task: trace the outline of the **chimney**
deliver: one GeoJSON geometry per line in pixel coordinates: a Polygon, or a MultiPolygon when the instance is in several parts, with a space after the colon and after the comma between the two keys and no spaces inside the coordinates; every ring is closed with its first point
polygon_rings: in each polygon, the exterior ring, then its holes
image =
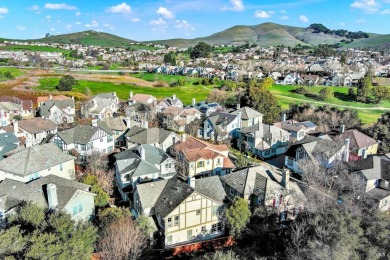
{"type": "Polygon", "coordinates": [[[286,114],[284,114],[286,113],[282,114],[282,121],[281,119],[282,122],[286,121],[286,114]]]}
{"type": "Polygon", "coordinates": [[[236,108],[238,111],[241,107],[240,108],[240,103],[238,103],[236,108]]]}
{"type": "Polygon", "coordinates": [[[97,124],[98,120],[97,119],[93,119],[92,122],[92,126],[97,127],[97,124]]]}
{"type": "Polygon", "coordinates": [[[192,98],[192,104],[194,107],[196,103],[196,99],[194,98],[192,98]]]}
{"type": "Polygon", "coordinates": [[[347,163],[349,160],[349,155],[350,139],[348,138],[346,139],[345,140],[345,144],[346,148],[344,161],[345,160],[347,163]]]}
{"type": "Polygon", "coordinates": [[[289,169],[284,169],[282,174],[282,178],[281,185],[287,189],[289,189],[289,182],[290,174],[291,174],[289,169]]]}
{"type": "Polygon", "coordinates": [[[145,160],[145,150],[142,146],[141,144],[139,147],[140,158],[143,160],[145,160]]]}
{"type": "Polygon", "coordinates": [[[196,181],[195,177],[192,176],[191,178],[189,175],[188,180],[188,184],[191,188],[195,189],[196,185],[196,181]]]}
{"type": "Polygon", "coordinates": [[[19,131],[18,121],[16,120],[14,120],[13,123],[13,128],[15,135],[16,133],[16,136],[19,131]]]}
{"type": "Polygon", "coordinates": [[[49,100],[52,100],[52,94],[49,95],[49,100]]]}
{"type": "Polygon", "coordinates": [[[186,134],[182,134],[182,142],[186,142],[186,134]]]}
{"type": "Polygon", "coordinates": [[[367,150],[365,149],[363,149],[362,154],[362,158],[365,159],[367,158],[367,150]]]}
{"type": "Polygon", "coordinates": [[[54,209],[56,208],[58,204],[57,193],[57,189],[55,184],[50,183],[50,184],[47,185],[47,191],[48,205],[49,209],[53,210],[54,209]]]}
{"type": "Polygon", "coordinates": [[[134,97],[133,96],[133,91],[130,91],[130,98],[134,97]]]}
{"type": "Polygon", "coordinates": [[[148,129],[148,121],[144,120],[142,120],[141,123],[141,127],[146,128],[144,129],[148,129]]]}
{"type": "Polygon", "coordinates": [[[241,122],[242,122],[241,117],[242,119],[242,113],[240,112],[239,111],[237,115],[238,119],[238,128],[241,128],[242,127],[241,122]]]}
{"type": "Polygon", "coordinates": [[[125,120],[127,128],[130,129],[131,127],[131,121],[130,117],[126,117],[125,120]]]}
{"type": "Polygon", "coordinates": [[[176,94],[173,94],[172,99],[175,100],[176,98],[176,94]]]}
{"type": "Polygon", "coordinates": [[[32,140],[29,138],[27,138],[25,142],[25,147],[27,148],[32,146],[32,140]]]}
{"type": "Polygon", "coordinates": [[[343,124],[344,125],[340,125],[340,134],[343,134],[345,131],[345,125],[343,124]]]}
{"type": "Polygon", "coordinates": [[[72,98],[74,104],[74,96],[70,97],[72,98]]]}

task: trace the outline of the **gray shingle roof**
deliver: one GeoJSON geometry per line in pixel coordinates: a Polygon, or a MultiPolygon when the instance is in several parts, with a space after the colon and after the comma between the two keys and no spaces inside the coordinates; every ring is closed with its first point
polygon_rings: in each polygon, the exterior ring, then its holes
{"type": "Polygon", "coordinates": [[[57,189],[58,208],[63,209],[69,201],[77,191],[90,191],[90,186],[85,184],[63,178],[53,175],[48,175],[48,176],[40,178],[36,180],[26,183],[21,182],[10,179],[3,180],[0,184],[0,197],[6,195],[8,200],[7,205],[9,209],[20,204],[23,201],[30,201],[44,207],[48,206],[47,199],[47,195],[46,190],[47,184],[55,184],[57,189]]]}
{"type": "Polygon", "coordinates": [[[5,132],[7,133],[1,133],[0,136],[0,160],[2,160],[4,155],[9,152],[17,148],[20,142],[18,138],[12,133],[11,133],[5,132]]]}
{"type": "Polygon", "coordinates": [[[52,131],[56,129],[57,129],[57,125],[50,120],[45,119],[41,118],[31,118],[33,119],[22,120],[18,122],[19,128],[20,128],[31,134],[35,134],[48,131],[52,131]]]}
{"type": "Polygon", "coordinates": [[[231,113],[237,116],[240,111],[241,113],[241,117],[243,120],[247,120],[255,118],[256,118],[264,115],[261,113],[251,108],[246,106],[246,107],[241,108],[231,113]]]}
{"type": "Polygon", "coordinates": [[[328,159],[329,158],[334,155],[341,150],[344,145],[343,143],[335,142],[330,140],[319,138],[312,136],[306,136],[305,138],[301,140],[296,142],[290,147],[286,153],[286,155],[293,157],[295,157],[296,151],[299,147],[303,147],[308,154],[311,155],[316,156],[318,155],[323,156],[325,155],[328,159]]]}
{"type": "Polygon", "coordinates": [[[158,128],[151,128],[139,132],[135,134],[130,130],[127,134],[128,140],[135,143],[140,144],[154,144],[158,143],[159,144],[163,143],[166,139],[172,132],[164,129],[158,128]]]}
{"type": "Polygon", "coordinates": [[[41,104],[39,112],[41,116],[48,116],[52,113],[50,113],[50,109],[54,106],[56,106],[62,110],[66,109],[69,105],[70,108],[74,108],[74,101],[71,99],[67,100],[49,100],[41,104]]]}
{"type": "Polygon", "coordinates": [[[73,128],[67,129],[56,133],[66,144],[73,144],[71,143],[80,144],[88,144],[93,136],[99,129],[99,128],[111,135],[113,134],[112,130],[108,128],[109,127],[102,125],[105,123],[101,123],[97,127],[86,125],[79,125],[73,128]]]}
{"type": "Polygon", "coordinates": [[[143,184],[138,184],[136,189],[138,190],[139,197],[143,208],[145,209],[154,207],[158,199],[168,180],[160,180],[158,181],[145,183],[143,184]]]}
{"type": "Polygon", "coordinates": [[[29,175],[69,161],[76,158],[64,153],[53,143],[50,143],[42,145],[38,145],[23,149],[12,155],[0,161],[0,170],[6,172],[14,174],[19,176],[24,177],[29,175]]]}
{"type": "Polygon", "coordinates": [[[221,182],[219,178],[219,176],[210,176],[212,177],[208,177],[195,180],[195,191],[217,202],[222,203],[226,196],[226,194],[221,182]]]}
{"type": "Polygon", "coordinates": [[[4,110],[6,112],[15,111],[19,111],[23,110],[22,106],[19,105],[12,102],[0,102],[0,110],[4,110]]]}
{"type": "Polygon", "coordinates": [[[387,157],[374,155],[364,159],[358,161],[350,162],[350,169],[353,171],[361,171],[367,180],[382,179],[388,181],[390,181],[390,161],[387,157]]]}

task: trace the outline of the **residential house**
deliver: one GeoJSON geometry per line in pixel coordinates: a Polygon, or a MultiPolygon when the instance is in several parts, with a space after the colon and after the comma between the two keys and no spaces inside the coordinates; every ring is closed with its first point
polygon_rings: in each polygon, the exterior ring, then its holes
{"type": "Polygon", "coordinates": [[[376,207],[381,211],[386,211],[390,210],[390,154],[385,155],[375,155],[362,159],[358,161],[354,161],[350,162],[350,171],[361,176],[365,182],[366,188],[366,193],[369,197],[373,199],[376,207]]]}
{"type": "Polygon", "coordinates": [[[287,149],[289,143],[289,139],[290,133],[280,128],[273,125],[264,124],[260,122],[254,125],[244,128],[240,129],[240,136],[238,140],[238,146],[241,152],[249,152],[253,154],[262,158],[270,158],[277,155],[285,153],[287,149]]]}
{"type": "Polygon", "coordinates": [[[32,145],[36,145],[41,143],[48,135],[57,133],[57,125],[50,120],[41,118],[34,118],[25,120],[18,121],[14,121],[11,125],[4,127],[4,130],[8,132],[13,133],[19,138],[23,139],[27,142],[32,145]]]}
{"type": "Polygon", "coordinates": [[[49,175],[56,175],[60,177],[72,180],[75,178],[75,168],[74,157],[64,153],[53,144],[49,143],[49,144],[38,145],[25,148],[21,147],[12,151],[4,156],[7,157],[0,161],[0,181],[7,178],[22,182],[28,182],[35,179],[49,175]]]}
{"type": "Polygon", "coordinates": [[[72,123],[74,122],[74,118],[76,114],[75,111],[75,105],[73,97],[72,99],[60,100],[49,100],[45,102],[42,103],[39,109],[39,116],[43,118],[48,119],[52,121],[56,124],[68,123],[72,123]]]}
{"type": "Polygon", "coordinates": [[[141,144],[149,144],[166,151],[175,144],[181,140],[180,136],[174,132],[159,128],[151,128],[149,129],[137,127],[133,127],[126,135],[127,141],[127,145],[128,149],[129,149],[141,144]]]}
{"type": "Polygon", "coordinates": [[[344,140],[348,139],[350,140],[349,151],[349,161],[354,161],[359,160],[365,158],[369,155],[375,155],[378,150],[378,142],[374,139],[366,135],[355,129],[351,130],[344,131],[345,127],[343,124],[340,128],[340,134],[335,136],[331,136],[333,140],[341,142],[344,140]]]}
{"type": "Polygon", "coordinates": [[[364,77],[364,74],[361,74],[356,73],[352,74],[348,74],[344,79],[344,86],[357,86],[359,85],[359,81],[364,77]]]}
{"type": "Polygon", "coordinates": [[[237,196],[247,200],[251,208],[261,207],[265,207],[269,209],[275,208],[279,214],[280,220],[284,220],[295,217],[297,213],[302,210],[305,197],[299,184],[290,177],[290,170],[283,170],[266,163],[264,163],[259,166],[247,168],[235,171],[227,175],[220,177],[222,183],[228,198],[232,201],[237,196]]]}
{"type": "Polygon", "coordinates": [[[112,130],[115,142],[115,147],[126,147],[126,134],[131,127],[138,125],[138,123],[134,121],[127,117],[119,116],[117,117],[107,117],[98,122],[97,124],[105,124],[108,128],[112,130]]]}
{"type": "Polygon", "coordinates": [[[73,128],[72,128],[57,132],[49,141],[52,142],[58,146],[63,152],[66,152],[77,156],[77,161],[80,163],[84,163],[88,156],[92,155],[95,152],[103,154],[111,153],[113,151],[115,142],[114,137],[114,133],[104,123],[100,123],[94,122],[92,126],[88,125],[79,125],[73,128]]]}
{"type": "Polygon", "coordinates": [[[262,123],[263,114],[251,108],[246,106],[247,107],[240,108],[240,105],[238,105],[236,110],[230,113],[237,116],[240,112],[241,114],[241,125],[240,123],[241,128],[244,128],[249,127],[258,123],[262,123]]]}
{"type": "Polygon", "coordinates": [[[72,98],[62,95],[52,96],[51,94],[48,96],[38,96],[37,99],[37,107],[40,108],[42,104],[50,100],[71,100],[72,98]]]}
{"type": "MultiPolygon", "coordinates": [[[[311,121],[307,121],[301,122],[294,120],[290,119],[292,120],[286,120],[279,122],[274,123],[273,125],[289,132],[290,134],[290,139],[292,139],[292,141],[299,140],[297,141],[301,140],[309,133],[316,130],[317,126],[313,123],[311,121]]],[[[285,117],[285,115],[282,116],[285,117]]]]}
{"type": "Polygon", "coordinates": [[[241,127],[241,113],[238,113],[237,115],[226,112],[217,112],[211,114],[203,123],[203,128],[201,128],[197,136],[206,140],[212,140],[218,142],[225,140],[229,138],[238,137],[238,131],[241,127]]]}
{"type": "Polygon", "coordinates": [[[20,143],[20,140],[12,133],[4,132],[6,133],[0,133],[0,159],[1,161],[4,157],[4,155],[14,150],[19,147],[20,143]]]}
{"type": "Polygon", "coordinates": [[[195,108],[201,112],[202,116],[208,117],[209,116],[213,113],[218,112],[220,112],[224,110],[217,102],[208,103],[205,101],[201,101],[197,103],[196,104],[196,100],[193,98],[192,100],[192,104],[186,107],[187,108],[195,108]]]}
{"type": "Polygon", "coordinates": [[[318,82],[319,84],[319,79],[320,79],[318,75],[312,74],[301,74],[297,79],[297,81],[298,85],[302,85],[311,86],[317,85],[318,82]]]}
{"type": "Polygon", "coordinates": [[[183,102],[178,98],[177,99],[176,95],[171,96],[173,97],[167,97],[163,99],[157,103],[157,110],[158,112],[162,112],[164,110],[169,107],[183,108],[184,106],[183,102]]]}
{"type": "Polygon", "coordinates": [[[117,186],[123,200],[126,201],[129,199],[129,194],[135,189],[136,185],[143,182],[152,180],[167,179],[176,174],[176,168],[175,170],[176,161],[162,150],[148,144],[143,144],[135,148],[123,151],[114,155],[116,160],[115,165],[115,173],[117,186]]]}
{"type": "Polygon", "coordinates": [[[173,130],[179,132],[185,132],[185,129],[187,125],[188,125],[195,120],[201,118],[201,113],[195,108],[181,108],[173,106],[169,106],[162,111],[161,114],[162,115],[164,128],[173,130]]]}
{"type": "Polygon", "coordinates": [[[131,90],[130,95],[128,101],[128,105],[130,106],[135,104],[137,103],[141,103],[146,104],[151,106],[156,107],[156,104],[157,100],[154,96],[146,94],[135,94],[135,96],[131,90]]]}
{"type": "Polygon", "coordinates": [[[152,216],[163,240],[165,248],[177,245],[210,240],[225,234],[225,224],[222,216],[225,209],[223,202],[226,195],[218,176],[214,176],[195,180],[193,179],[187,180],[187,177],[176,175],[172,179],[155,182],[151,182],[138,185],[134,195],[134,209],[136,215],[147,216],[152,216]]]}
{"type": "Polygon", "coordinates": [[[179,162],[179,167],[185,175],[199,177],[204,176],[219,175],[221,176],[229,173],[235,166],[229,157],[229,148],[225,145],[214,145],[190,136],[187,139],[186,135],[183,135],[183,141],[175,146],[174,150],[177,155],[177,159],[179,162]]]}
{"type": "Polygon", "coordinates": [[[113,92],[109,93],[104,93],[96,95],[96,96],[81,106],[81,113],[85,118],[89,118],[98,119],[98,120],[103,119],[107,117],[113,117],[114,114],[118,111],[119,107],[119,99],[116,94],[116,92],[113,92]]]}
{"type": "Polygon", "coordinates": [[[12,96],[1,96],[0,99],[1,102],[11,102],[18,105],[22,107],[22,112],[20,115],[24,117],[34,116],[33,115],[33,104],[32,100],[23,100],[15,96],[11,97],[12,96]]]}
{"type": "Polygon", "coordinates": [[[10,215],[16,213],[16,209],[25,202],[31,202],[48,209],[55,210],[60,210],[70,215],[73,220],[78,221],[87,221],[92,219],[95,213],[94,198],[95,194],[90,192],[91,186],[75,181],[70,180],[54,175],[49,175],[26,183],[11,179],[4,179],[0,184],[0,227],[2,222],[5,223],[5,218],[10,215]]]}
{"type": "Polygon", "coordinates": [[[302,173],[302,169],[300,168],[300,164],[305,164],[308,162],[314,163],[314,166],[319,166],[330,167],[337,161],[343,160],[344,161],[348,161],[349,155],[349,139],[346,139],[344,143],[342,142],[336,142],[330,139],[314,137],[312,136],[307,136],[301,140],[296,142],[291,145],[285,155],[285,166],[297,173],[302,173]]]}
{"type": "Polygon", "coordinates": [[[6,126],[11,124],[15,116],[22,116],[23,114],[23,107],[17,104],[10,102],[0,102],[0,121],[2,126],[6,126]]]}
{"type": "Polygon", "coordinates": [[[141,103],[135,103],[127,107],[125,111],[126,117],[128,117],[138,125],[138,126],[147,127],[149,121],[153,121],[157,114],[157,110],[156,112],[155,106],[139,102],[141,103]]]}

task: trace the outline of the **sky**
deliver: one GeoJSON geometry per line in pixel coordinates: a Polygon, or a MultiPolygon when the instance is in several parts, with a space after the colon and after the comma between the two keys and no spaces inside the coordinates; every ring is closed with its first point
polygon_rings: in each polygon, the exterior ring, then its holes
{"type": "Polygon", "coordinates": [[[307,27],[312,23],[321,23],[331,29],[346,29],[352,31],[362,31],[383,34],[390,34],[390,0],[234,0],[130,0],[124,1],[104,0],[62,0],[57,1],[47,0],[0,0],[0,37],[11,39],[33,39],[45,37],[46,32],[54,35],[91,30],[110,33],[126,38],[139,41],[158,40],[176,38],[192,38],[206,36],[229,28],[236,25],[254,25],[269,22],[301,27],[307,27]]]}

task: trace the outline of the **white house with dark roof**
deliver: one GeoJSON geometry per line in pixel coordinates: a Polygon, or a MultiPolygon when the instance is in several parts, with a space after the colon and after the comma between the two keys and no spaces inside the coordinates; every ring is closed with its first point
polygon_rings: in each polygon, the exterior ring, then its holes
{"type": "Polygon", "coordinates": [[[241,112],[236,115],[225,112],[217,112],[211,114],[203,123],[203,128],[199,129],[198,137],[207,140],[212,140],[217,142],[225,140],[229,138],[237,137],[238,131],[241,127],[241,112]]]}
{"type": "Polygon", "coordinates": [[[316,130],[317,126],[313,123],[311,121],[307,121],[301,122],[294,120],[285,120],[283,121],[274,123],[273,125],[289,132],[290,134],[290,138],[293,140],[301,140],[309,133],[316,130]]]}
{"type": "Polygon", "coordinates": [[[231,112],[231,114],[236,115],[241,114],[241,128],[244,128],[249,127],[258,123],[262,123],[263,114],[247,106],[242,108],[238,105],[237,109],[235,111],[231,112]]]}
{"type": "Polygon", "coordinates": [[[94,152],[98,152],[102,154],[106,154],[111,153],[114,149],[115,140],[114,139],[114,133],[102,122],[93,122],[94,126],[86,125],[79,125],[73,128],[64,130],[57,133],[49,140],[57,145],[63,152],[67,152],[71,154],[77,155],[78,162],[84,162],[88,156],[94,152]]]}
{"type": "Polygon", "coordinates": [[[152,217],[156,220],[156,225],[164,241],[165,249],[178,244],[183,244],[210,240],[224,235],[225,225],[223,215],[225,208],[223,202],[226,195],[218,176],[214,176],[200,179],[189,179],[180,175],[176,175],[170,179],[137,185],[134,195],[134,210],[137,215],[152,217]]]}
{"type": "Polygon", "coordinates": [[[139,127],[134,127],[126,134],[127,140],[127,145],[128,149],[129,149],[141,144],[149,144],[166,151],[171,147],[180,141],[180,136],[174,132],[159,128],[152,128],[148,129],[139,127]]]}
{"type": "Polygon", "coordinates": [[[48,119],[52,121],[56,124],[68,123],[72,123],[74,122],[75,112],[75,107],[74,98],[70,99],[60,100],[49,100],[42,103],[39,109],[39,115],[43,118],[48,119]]]}
{"type": "Polygon", "coordinates": [[[0,161],[0,181],[7,178],[22,182],[28,182],[35,179],[49,175],[55,175],[64,178],[73,180],[75,177],[75,157],[64,153],[53,144],[49,143],[30,147],[13,150],[10,154],[6,154],[7,157],[0,161]]]}
{"type": "Polygon", "coordinates": [[[162,150],[153,146],[146,144],[144,144],[132,149],[124,151],[114,155],[115,159],[115,173],[117,186],[123,200],[126,201],[130,198],[128,194],[134,190],[137,184],[147,181],[172,178],[171,177],[176,174],[176,160],[175,160],[162,150]]]}
{"type": "Polygon", "coordinates": [[[185,132],[185,129],[187,125],[188,125],[196,119],[200,119],[201,117],[201,113],[195,108],[182,108],[178,107],[170,106],[164,109],[161,113],[163,120],[163,122],[164,128],[174,130],[180,132],[185,132]]]}
{"type": "Polygon", "coordinates": [[[156,107],[156,104],[157,100],[154,96],[146,94],[135,94],[135,96],[131,90],[129,97],[128,102],[128,104],[129,106],[138,103],[142,103],[147,104],[151,106],[156,107]]]}
{"type": "Polygon", "coordinates": [[[98,120],[103,119],[107,117],[111,117],[118,111],[119,107],[119,99],[116,94],[116,92],[113,92],[109,93],[102,93],[97,95],[93,98],[81,106],[81,113],[85,118],[89,118],[98,119],[98,120]]]}
{"type": "Polygon", "coordinates": [[[173,97],[168,97],[164,98],[160,101],[157,104],[157,111],[160,112],[164,111],[167,107],[170,107],[183,108],[184,106],[183,102],[175,95],[171,96],[173,97]]]}
{"type": "Polygon", "coordinates": [[[238,146],[241,152],[249,152],[253,154],[262,158],[268,158],[285,153],[287,149],[289,142],[290,133],[278,127],[271,125],[260,123],[258,123],[248,127],[243,128],[239,131],[240,135],[238,141],[238,146]]]}
{"type": "Polygon", "coordinates": [[[7,178],[0,182],[0,225],[5,223],[5,218],[9,215],[15,213],[15,209],[24,202],[31,202],[48,209],[55,210],[61,210],[70,215],[73,220],[78,221],[86,221],[91,220],[95,213],[94,198],[95,194],[90,192],[91,186],[78,182],[70,180],[54,175],[49,175],[26,183],[7,178]]]}

